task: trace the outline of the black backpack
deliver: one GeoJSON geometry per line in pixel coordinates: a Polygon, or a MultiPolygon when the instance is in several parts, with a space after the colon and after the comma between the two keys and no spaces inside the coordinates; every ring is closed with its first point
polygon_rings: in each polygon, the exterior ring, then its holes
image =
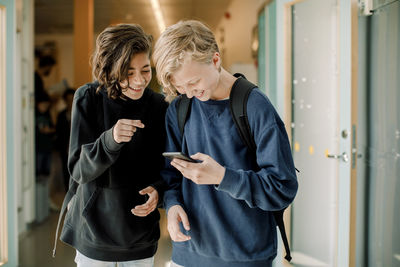
{"type": "MultiPolygon", "coordinates": [[[[253,156],[254,163],[256,160],[256,145],[250,129],[247,114],[247,103],[250,92],[257,86],[248,81],[245,76],[239,73],[234,74],[234,76],[239,78],[236,86],[232,87],[229,98],[230,102],[230,111],[234,122],[241,138],[248,148],[253,156]]],[[[179,129],[182,137],[184,132],[184,126],[189,115],[191,104],[191,99],[187,98],[186,95],[180,95],[177,101],[177,116],[179,129]]],[[[286,252],[285,259],[290,262],[292,258],[291,257],[290,250],[286,234],[283,218],[284,210],[274,211],[272,213],[279,228],[286,252]]]]}

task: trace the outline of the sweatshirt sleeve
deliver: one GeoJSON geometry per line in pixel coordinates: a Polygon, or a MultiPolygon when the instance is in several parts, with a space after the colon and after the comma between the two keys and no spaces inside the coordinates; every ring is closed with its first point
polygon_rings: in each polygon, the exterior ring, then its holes
{"type": "MultiPolygon", "coordinates": [[[[171,207],[175,205],[179,205],[183,206],[181,191],[182,175],[170,164],[170,160],[165,159],[165,164],[164,168],[161,173],[162,176],[165,183],[166,189],[164,193],[164,206],[167,211],[171,207]]],[[[177,123],[176,104],[176,100],[170,104],[166,114],[165,124],[167,137],[166,138],[166,147],[165,151],[170,152],[181,151],[182,144],[182,140],[177,123]]]]}
{"type": "Polygon", "coordinates": [[[257,92],[251,94],[247,104],[249,123],[257,147],[256,154],[259,171],[247,170],[238,170],[226,167],[226,171],[222,181],[216,189],[226,192],[236,199],[244,200],[251,208],[257,207],[266,211],[272,211],[284,209],[292,202],[297,192],[298,184],[288,138],[284,125],[269,100],[257,90],[252,90],[257,92]]]}
{"type": "Polygon", "coordinates": [[[72,178],[78,183],[83,184],[92,181],[105,172],[117,159],[120,153],[123,143],[120,144],[116,143],[113,137],[113,128],[107,130],[99,134],[97,122],[97,107],[94,101],[93,97],[89,91],[89,86],[85,85],[77,90],[74,97],[72,112],[71,127],[70,145],[69,149],[68,168],[72,178]]]}

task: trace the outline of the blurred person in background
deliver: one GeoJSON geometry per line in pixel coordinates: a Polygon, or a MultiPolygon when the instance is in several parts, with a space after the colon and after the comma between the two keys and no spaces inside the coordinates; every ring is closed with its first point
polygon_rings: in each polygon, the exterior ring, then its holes
{"type": "Polygon", "coordinates": [[[35,89],[35,99],[39,99],[40,98],[44,95],[49,95],[44,85],[44,83],[43,79],[48,76],[49,76],[52,70],[56,63],[55,59],[52,56],[48,55],[42,55],[40,51],[39,50],[35,50],[35,71],[34,75],[35,89]]]}

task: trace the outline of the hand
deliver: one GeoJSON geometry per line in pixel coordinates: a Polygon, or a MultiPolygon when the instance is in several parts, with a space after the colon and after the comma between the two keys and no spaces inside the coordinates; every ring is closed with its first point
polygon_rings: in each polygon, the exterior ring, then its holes
{"type": "Polygon", "coordinates": [[[184,234],[180,231],[180,227],[179,225],[181,221],[182,223],[184,228],[188,231],[190,230],[190,226],[188,218],[186,213],[180,205],[175,205],[170,208],[169,209],[167,215],[167,228],[169,233],[172,240],[176,242],[182,242],[187,241],[191,239],[191,237],[184,234]]]}
{"type": "Polygon", "coordinates": [[[139,120],[121,119],[116,122],[113,128],[113,134],[114,140],[118,143],[125,142],[129,142],[134,134],[136,132],[137,128],[143,128],[145,127],[143,123],[139,120]]]}
{"type": "Polygon", "coordinates": [[[158,194],[157,190],[152,187],[153,186],[149,186],[144,189],[140,191],[139,190],[139,194],[144,195],[148,194],[149,198],[144,204],[136,206],[131,210],[132,213],[137,216],[144,217],[148,215],[156,209],[158,202],[159,197],[158,194]]]}
{"type": "Polygon", "coordinates": [[[184,177],[191,180],[197,184],[216,185],[220,184],[225,174],[225,168],[218,163],[211,157],[208,155],[200,153],[196,153],[195,155],[191,156],[191,158],[202,161],[201,163],[193,163],[175,158],[170,164],[180,171],[184,177]]]}

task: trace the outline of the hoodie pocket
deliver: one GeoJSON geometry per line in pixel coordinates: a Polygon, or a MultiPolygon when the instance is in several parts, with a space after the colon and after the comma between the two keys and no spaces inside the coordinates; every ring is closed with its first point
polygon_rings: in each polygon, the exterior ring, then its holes
{"type": "Polygon", "coordinates": [[[117,246],[123,248],[130,248],[134,246],[141,245],[145,246],[154,244],[158,240],[160,235],[159,228],[159,214],[157,209],[145,217],[139,217],[132,214],[131,209],[138,205],[145,203],[146,197],[139,194],[139,190],[122,188],[115,189],[107,188],[101,188],[94,191],[86,204],[82,214],[86,221],[86,230],[82,232],[84,239],[97,246],[108,247],[113,247],[117,246]]]}
{"type": "Polygon", "coordinates": [[[96,201],[98,195],[101,189],[96,187],[95,189],[90,196],[85,205],[83,209],[82,214],[85,217],[87,217],[88,213],[91,211],[92,207],[96,201]]]}

